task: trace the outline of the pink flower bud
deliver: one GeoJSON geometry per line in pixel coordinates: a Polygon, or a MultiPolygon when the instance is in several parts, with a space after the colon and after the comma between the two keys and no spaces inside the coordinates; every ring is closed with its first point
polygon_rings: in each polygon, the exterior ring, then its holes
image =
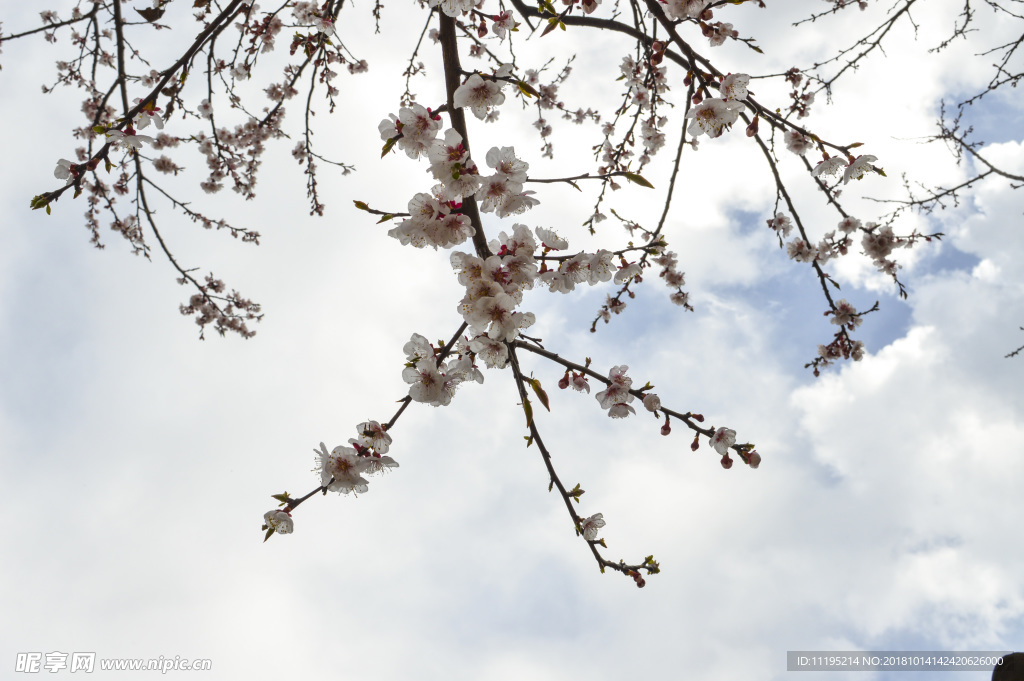
{"type": "Polygon", "coordinates": [[[724,469],[729,469],[732,467],[733,463],[732,459],[728,455],[724,455],[721,460],[721,464],[724,469]]]}
{"type": "Polygon", "coordinates": [[[558,382],[558,387],[563,390],[568,388],[569,384],[568,373],[566,373],[558,382]]]}
{"type": "Polygon", "coordinates": [[[671,427],[667,420],[666,422],[661,428],[661,435],[666,436],[668,436],[671,432],[671,427]]]}
{"type": "Polygon", "coordinates": [[[746,136],[751,137],[757,134],[758,130],[758,125],[759,119],[756,115],[746,130],[746,136]]]}
{"type": "Polygon", "coordinates": [[[755,450],[749,454],[749,464],[751,468],[756,469],[759,465],[761,461],[761,457],[755,450]]]}

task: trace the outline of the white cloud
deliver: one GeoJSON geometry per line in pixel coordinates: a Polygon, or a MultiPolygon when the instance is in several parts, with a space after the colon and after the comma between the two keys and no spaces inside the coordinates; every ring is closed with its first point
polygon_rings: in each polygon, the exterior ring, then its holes
{"type": "MultiPolygon", "coordinates": [[[[4,44],[4,85],[26,96],[0,102],[0,115],[26,131],[7,140],[20,171],[0,191],[7,219],[1,253],[0,458],[9,516],[3,594],[2,652],[96,650],[101,657],[211,657],[216,674],[265,680],[287,674],[391,679],[622,677],[783,678],[786,649],[884,648],[913,635],[937,649],[993,648],[1019,640],[1024,602],[1016,519],[1020,517],[1021,360],[1004,360],[1023,323],[1019,194],[1002,181],[986,182],[937,224],[912,216],[902,229],[943,229],[945,243],[980,260],[972,271],[936,272],[928,247],[904,273],[912,289],[910,327],[896,341],[814,381],[793,357],[811,356],[827,324],[814,277],[779,254],[763,221],[771,213],[773,188],[762,159],[740,132],[703,143],[681,174],[667,228],[698,310],[691,315],[671,306],[653,274],[623,314],[591,335],[586,329],[605,291],[562,297],[535,290],[525,297],[547,348],[574,359],[591,357],[598,372],[626,363],[638,385],[650,379],[666,405],[734,429],[764,455],[762,467],[723,469],[704,441],[695,453],[681,425],[662,438],[659,421],[644,412],[621,423],[605,417],[593,396],[556,389],[561,371],[521,353],[551,395],[552,413],[534,409],[562,481],[584,487],[579,513],[604,513],[609,558],[633,561],[653,553],[664,569],[641,591],[618,573],[600,574],[549,484],[537,447],[526,448],[518,395],[506,372],[486,371],[486,384],[463,386],[447,409],[411,405],[394,430],[397,468],[357,499],[316,495],[295,511],[296,534],[261,543],[261,515],[273,505],[270,494],[314,489],[313,446],[345,443],[361,420],[389,418],[403,394],[401,346],[414,331],[435,340],[456,330],[458,289],[444,254],[402,248],[350,200],[394,211],[429,184],[420,166],[396,155],[380,160],[376,123],[394,108],[401,83],[382,102],[379,88],[406,56],[367,39],[353,43],[371,59],[371,75],[347,80],[349,128],[320,124],[329,155],[358,163],[359,173],[321,180],[329,205],[327,220],[307,220],[302,180],[285,147],[271,153],[255,204],[218,196],[207,204],[265,233],[258,250],[164,214],[165,231],[188,266],[209,267],[266,307],[256,338],[195,341],[196,330],[174,312],[185,295],[166,263],[129,258],[112,234],[106,252],[92,253],[79,221],[80,203],[62,199],[48,218],[26,207],[66,148],[66,110],[77,111],[73,97],[39,99],[36,73],[13,67],[17,44],[4,44]],[[792,295],[792,278],[813,290],[814,304],[792,295]]],[[[903,26],[884,58],[870,59],[829,106],[817,103],[812,128],[878,153],[888,174],[850,185],[851,203],[867,220],[878,208],[851,195],[897,196],[901,171],[923,181],[953,183],[965,177],[941,149],[902,139],[929,131],[939,97],[976,86],[988,65],[959,48],[939,56],[922,54],[947,28],[939,13],[922,17],[918,45],[903,26]]],[[[841,23],[806,25],[788,45],[776,44],[794,9],[762,12],[743,6],[734,15],[766,47],[767,72],[826,54],[872,15],[846,11],[841,23]]],[[[554,165],[541,162],[536,134],[512,109],[472,142],[476,159],[506,134],[541,177],[578,171],[594,128],[559,127],[554,165]]],[[[577,249],[598,243],[572,229],[588,214],[591,194],[544,184],[540,208],[518,219],[555,228],[577,249]]],[[[616,68],[626,43],[588,44],[572,29],[564,35],[583,49],[564,99],[587,107],[608,85],[586,79],[588,59],[616,68]]],[[[656,221],[673,140],[648,175],[657,191],[625,185],[613,203],[630,219],[656,221]]],[[[833,229],[836,221],[789,154],[781,165],[814,235],[833,229]]],[[[893,288],[865,261],[837,269],[843,295],[870,301],[893,288]]],[[[986,158],[1020,172],[1021,142],[986,146],[986,158]]],[[[750,50],[732,44],[720,58],[740,65],[750,50]]],[[[752,84],[762,102],[775,99],[772,85],[752,84]]],[[[626,241],[610,218],[600,237],[626,241]]],[[[428,100],[439,92],[425,79],[414,86],[428,100]]]]}

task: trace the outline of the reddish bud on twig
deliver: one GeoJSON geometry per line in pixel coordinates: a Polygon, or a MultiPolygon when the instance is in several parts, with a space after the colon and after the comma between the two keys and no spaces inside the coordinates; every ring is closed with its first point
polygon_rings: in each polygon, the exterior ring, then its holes
{"type": "Polygon", "coordinates": [[[752,137],[758,133],[758,126],[759,118],[756,114],[754,118],[751,122],[746,129],[746,136],[752,137]]]}
{"type": "Polygon", "coordinates": [[[721,464],[724,469],[729,469],[732,467],[733,463],[732,459],[727,455],[723,456],[721,460],[721,464]]]}

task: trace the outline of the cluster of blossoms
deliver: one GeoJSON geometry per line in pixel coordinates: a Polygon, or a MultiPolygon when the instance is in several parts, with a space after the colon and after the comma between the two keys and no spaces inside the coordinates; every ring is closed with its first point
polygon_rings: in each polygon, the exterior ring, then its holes
{"type": "MultiPolygon", "coordinates": [[[[510,235],[504,232],[488,245],[493,255],[483,258],[465,252],[453,252],[450,261],[466,291],[457,308],[471,330],[459,342],[456,357],[439,366],[432,348],[423,336],[415,335],[406,348],[407,362],[403,377],[410,385],[411,399],[439,406],[448,404],[458,385],[467,380],[484,380],[473,362],[478,356],[488,368],[504,368],[508,360],[507,344],[535,322],[533,313],[517,311],[525,290],[533,288],[537,279],[553,292],[569,293],[580,283],[596,284],[614,279],[621,284],[641,274],[640,264],[624,262],[617,272],[612,252],[601,250],[596,253],[549,257],[548,253],[567,250],[568,242],[549,229],[536,227],[536,237],[526,225],[515,224],[510,235]],[[558,262],[557,268],[549,268],[548,262],[558,262]]],[[[450,247],[464,242],[476,233],[468,217],[459,212],[466,197],[474,196],[483,212],[494,212],[499,218],[519,213],[538,203],[529,191],[522,190],[530,166],[516,156],[513,147],[492,147],[485,158],[493,173],[482,177],[455,129],[446,131],[443,139],[437,138],[442,126],[437,115],[415,103],[380,123],[378,128],[387,148],[396,145],[414,159],[424,155],[431,163],[429,171],[437,182],[430,193],[417,193],[409,203],[410,217],[388,232],[404,245],[450,247]]],[[[453,94],[457,106],[472,108],[479,117],[487,118],[489,108],[503,103],[499,83],[474,74],[453,94]]],[[[673,274],[674,261],[663,263],[673,280],[682,283],[681,275],[673,274]]],[[[510,72],[505,66],[498,73],[510,72]]]]}
{"type": "Polygon", "coordinates": [[[749,74],[730,74],[723,79],[719,87],[721,98],[709,98],[699,102],[685,116],[694,119],[686,131],[695,137],[705,133],[711,138],[718,137],[738,120],[740,111],[745,107],[742,101],[748,94],[749,74]]]}
{"type": "Polygon", "coordinates": [[[630,392],[633,380],[626,375],[628,365],[613,366],[608,375],[610,382],[606,389],[596,394],[595,396],[602,408],[608,410],[608,416],[612,418],[625,418],[631,413],[636,414],[635,410],[630,404],[635,398],[630,392]]]}
{"type": "Polygon", "coordinates": [[[690,309],[688,295],[682,288],[685,283],[684,273],[677,269],[678,262],[676,253],[671,251],[666,251],[653,259],[654,263],[662,267],[662,269],[659,275],[669,287],[678,289],[670,295],[670,300],[675,304],[690,309]]]}
{"type": "Polygon", "coordinates": [[[831,323],[849,330],[854,330],[863,322],[855,307],[845,299],[842,299],[837,302],[831,323]]]}
{"type": "Polygon", "coordinates": [[[860,180],[869,171],[879,172],[873,165],[873,162],[878,160],[876,156],[870,155],[863,155],[847,160],[840,156],[830,157],[826,154],[824,159],[816,165],[812,172],[813,177],[837,175],[839,171],[843,171],[843,184],[848,183],[851,179],[860,180]]]}
{"type": "MultiPolygon", "coordinates": [[[[314,451],[316,458],[315,472],[319,472],[323,489],[343,494],[368,492],[368,482],[364,476],[374,475],[399,466],[398,462],[386,455],[393,440],[386,431],[386,427],[375,421],[366,421],[357,426],[357,437],[349,439],[350,447],[338,446],[329,452],[323,442],[314,451]]],[[[291,506],[266,512],[262,529],[267,532],[265,540],[275,533],[288,534],[294,532],[294,523],[290,513],[291,506]]],[[[286,495],[274,495],[284,503],[291,501],[286,495]]]]}
{"type": "Polygon", "coordinates": [[[323,442],[318,449],[313,449],[316,456],[316,470],[321,474],[321,486],[330,491],[335,491],[343,494],[356,493],[365,493],[368,489],[368,481],[362,476],[376,474],[399,465],[392,457],[386,455],[392,440],[382,425],[375,421],[366,421],[357,427],[358,437],[349,440],[351,447],[337,446],[329,454],[323,442]]]}
{"type": "Polygon", "coordinates": [[[714,47],[721,46],[727,38],[737,39],[739,34],[733,27],[733,24],[720,22],[710,23],[702,23],[701,26],[703,35],[709,39],[710,46],[714,47]]]}
{"type": "Polygon", "coordinates": [[[863,341],[849,339],[851,338],[842,329],[836,333],[833,341],[828,345],[818,345],[818,352],[819,358],[814,365],[814,375],[818,377],[821,368],[827,367],[840,358],[858,361],[864,358],[865,348],[863,341]]]}
{"type": "MultiPolygon", "coordinates": [[[[836,231],[834,230],[825,234],[822,240],[816,245],[812,245],[799,236],[786,244],[787,253],[790,258],[799,262],[823,264],[836,257],[846,254],[852,242],[850,238],[846,235],[836,238],[836,231]]],[[[779,212],[775,217],[767,221],[768,226],[777,234],[781,246],[784,238],[788,236],[793,229],[793,224],[789,216],[779,212]]],[[[841,230],[848,222],[844,220],[840,225],[841,230]]]]}
{"type": "Polygon", "coordinates": [[[657,117],[652,116],[643,120],[641,124],[641,137],[644,147],[644,152],[639,159],[641,164],[645,165],[650,161],[650,157],[654,155],[665,145],[666,138],[665,134],[660,130],[668,123],[668,117],[657,117]]]}
{"type": "Polygon", "coordinates": [[[469,12],[473,10],[482,8],[483,4],[483,0],[429,0],[428,5],[431,7],[440,7],[441,11],[446,15],[453,18],[458,17],[464,12],[469,12]]]}
{"type": "MultiPolygon", "coordinates": [[[[874,264],[882,273],[893,275],[900,266],[894,261],[888,258],[896,247],[908,247],[912,245],[912,239],[897,237],[890,226],[880,226],[872,221],[863,226],[859,220],[853,217],[846,217],[838,223],[838,231],[843,234],[837,238],[835,230],[829,231],[817,245],[811,245],[799,236],[786,245],[788,257],[800,262],[823,264],[834,258],[847,254],[853,241],[850,235],[858,230],[862,230],[864,234],[861,241],[864,254],[871,258],[874,264]]],[[[781,244],[783,239],[789,235],[793,228],[793,223],[787,215],[780,213],[766,223],[778,236],[781,244]]]]}
{"type": "Polygon", "coordinates": [[[407,359],[402,378],[411,385],[409,395],[415,401],[435,406],[448,406],[459,385],[466,381],[474,381],[482,384],[485,378],[473,363],[473,355],[467,342],[463,339],[459,339],[454,357],[446,363],[437,363],[435,350],[426,338],[418,334],[413,334],[410,340],[403,348],[407,359]]]}
{"type": "MultiPolygon", "coordinates": [[[[722,427],[717,429],[710,439],[710,446],[722,457],[721,462],[722,467],[726,469],[731,468],[733,462],[729,455],[729,449],[736,444],[736,434],[735,430],[722,427]]],[[[752,468],[757,469],[761,461],[761,456],[748,445],[743,445],[738,450],[743,461],[752,468]]]]}
{"type": "MultiPolygon", "coordinates": [[[[285,136],[278,125],[283,114],[282,109],[270,118],[270,124],[264,125],[256,118],[250,118],[246,123],[237,125],[232,129],[221,127],[216,129],[216,137],[208,136],[204,133],[199,133],[192,138],[198,142],[198,149],[205,157],[209,175],[199,186],[208,194],[218,193],[224,186],[224,180],[231,178],[233,191],[248,199],[254,198],[258,170],[261,165],[265,144],[268,140],[285,136]]],[[[173,146],[162,134],[153,147],[173,146]]],[[[210,113],[209,103],[204,99],[210,113]]]]}
{"type": "MultiPolygon", "coordinates": [[[[668,90],[666,68],[647,63],[639,63],[627,54],[619,67],[631,98],[631,103],[644,110],[660,101],[660,93],[668,90]]],[[[655,45],[662,46],[661,42],[655,45]]]]}
{"type": "MultiPolygon", "coordinates": [[[[608,375],[610,383],[606,389],[596,394],[595,397],[603,409],[607,409],[609,418],[624,418],[637,412],[630,404],[635,398],[631,393],[632,379],[626,375],[628,365],[613,366],[608,375]]],[[[661,407],[661,401],[659,396],[653,393],[647,393],[642,397],[642,402],[645,408],[656,416],[658,411],[661,407]]],[[[589,393],[589,388],[584,377],[573,372],[571,385],[578,390],[585,388],[589,393]],[[581,377],[583,385],[579,385],[581,377]]],[[[562,380],[566,383],[559,382],[559,387],[567,387],[570,383],[568,371],[562,380]]]]}
{"type": "Polygon", "coordinates": [[[664,11],[671,20],[699,19],[707,7],[711,2],[711,0],[668,0],[665,4],[664,11]]]}
{"type": "Polygon", "coordinates": [[[292,10],[293,15],[297,23],[304,26],[311,26],[320,33],[330,35],[336,33],[336,29],[332,20],[330,17],[321,13],[316,3],[301,1],[301,0],[294,3],[292,10]]]}
{"type": "Polygon", "coordinates": [[[899,266],[895,261],[888,259],[893,250],[898,247],[911,247],[912,241],[908,239],[902,239],[895,236],[891,226],[880,227],[877,223],[869,222],[864,229],[865,233],[862,240],[862,245],[865,254],[872,258],[874,264],[881,272],[894,276],[899,266]]]}
{"type": "Polygon", "coordinates": [[[784,135],[785,144],[787,149],[791,152],[798,155],[803,155],[813,147],[813,143],[811,139],[796,130],[787,130],[784,135]]]}
{"type": "Polygon", "coordinates": [[[538,266],[534,256],[537,245],[528,227],[517,223],[511,236],[502,231],[498,242],[491,244],[497,253],[484,260],[471,254],[456,252],[451,255],[452,266],[458,273],[459,282],[466,287],[466,293],[458,305],[459,312],[474,331],[473,337],[485,335],[493,342],[501,343],[514,341],[521,329],[531,326],[535,321],[534,314],[517,312],[516,308],[522,302],[524,290],[532,289],[538,274],[538,266]]]}

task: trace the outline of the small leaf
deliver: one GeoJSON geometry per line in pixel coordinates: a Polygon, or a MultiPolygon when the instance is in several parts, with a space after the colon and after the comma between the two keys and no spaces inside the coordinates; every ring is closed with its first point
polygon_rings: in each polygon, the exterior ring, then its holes
{"type": "Polygon", "coordinates": [[[877,167],[873,167],[875,171],[879,174],[884,177],[888,177],[887,176],[883,169],[877,167]]]}
{"type": "Polygon", "coordinates": [[[549,400],[547,395],[541,386],[540,381],[534,378],[527,378],[526,380],[530,385],[533,390],[544,407],[550,412],[549,400]]]}
{"type": "Polygon", "coordinates": [[[528,398],[524,397],[523,406],[527,421],[526,425],[529,427],[532,425],[533,417],[533,413],[532,406],[528,398]]]}
{"type": "Polygon", "coordinates": [[[394,218],[395,216],[391,214],[386,214],[375,224],[380,224],[384,222],[388,221],[394,218]]]}
{"type": "Polygon", "coordinates": [[[103,126],[99,125],[97,125],[92,128],[93,132],[94,132],[98,134],[104,134],[107,132],[107,128],[103,126]]]}
{"type": "Polygon", "coordinates": [[[47,214],[50,215],[51,213],[51,208],[49,204],[50,203],[47,203],[45,209],[47,214]]]}
{"type": "Polygon", "coordinates": [[[548,24],[545,28],[540,37],[542,37],[548,34],[553,31],[558,24],[557,18],[553,18],[548,20],[548,24]]]}
{"type": "Polygon", "coordinates": [[[287,492],[284,493],[272,495],[272,498],[286,504],[289,500],[289,496],[287,492]]]}
{"type": "Polygon", "coordinates": [[[387,155],[393,148],[397,142],[398,137],[387,139],[387,141],[382,148],[381,158],[387,155]]]}
{"type": "Polygon", "coordinates": [[[629,181],[640,185],[649,188],[655,188],[652,184],[640,175],[635,173],[629,172],[625,172],[624,175],[629,181]]]}
{"type": "Polygon", "coordinates": [[[356,208],[365,211],[369,211],[369,206],[365,202],[354,200],[353,202],[356,208]]]}
{"type": "Polygon", "coordinates": [[[134,10],[139,13],[146,21],[151,23],[160,19],[163,15],[165,11],[163,8],[157,8],[137,9],[134,10]]]}
{"type": "Polygon", "coordinates": [[[34,210],[42,208],[48,208],[49,200],[45,195],[38,195],[32,198],[30,203],[30,207],[34,210]]]}
{"type": "Polygon", "coordinates": [[[529,84],[523,81],[516,81],[519,88],[525,95],[530,96],[540,96],[539,92],[529,84]]]}
{"type": "Polygon", "coordinates": [[[857,142],[852,144],[851,144],[846,148],[851,149],[863,146],[863,143],[857,142]]]}
{"type": "Polygon", "coordinates": [[[268,528],[264,540],[263,539],[264,543],[268,540],[270,536],[274,534],[275,530],[272,528],[268,528]]]}

